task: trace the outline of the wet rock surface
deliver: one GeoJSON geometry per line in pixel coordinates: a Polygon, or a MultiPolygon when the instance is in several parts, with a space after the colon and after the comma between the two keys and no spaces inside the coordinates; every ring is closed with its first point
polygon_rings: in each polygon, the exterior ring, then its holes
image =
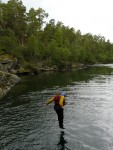
{"type": "Polygon", "coordinates": [[[17,63],[17,59],[9,55],[5,54],[4,55],[0,55],[0,99],[7,94],[7,93],[10,89],[12,87],[21,80],[20,79],[17,75],[13,74],[16,73],[16,70],[14,69],[17,63]]]}

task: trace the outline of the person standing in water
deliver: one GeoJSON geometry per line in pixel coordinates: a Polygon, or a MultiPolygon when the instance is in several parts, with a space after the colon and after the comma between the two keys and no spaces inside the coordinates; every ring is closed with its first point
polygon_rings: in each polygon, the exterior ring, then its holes
{"type": "Polygon", "coordinates": [[[58,117],[59,127],[63,129],[64,129],[63,125],[63,121],[64,117],[63,110],[65,108],[63,108],[65,104],[65,99],[66,93],[64,92],[61,93],[61,96],[59,92],[57,92],[55,96],[48,101],[47,104],[52,103],[50,102],[54,102],[54,109],[58,117]]]}

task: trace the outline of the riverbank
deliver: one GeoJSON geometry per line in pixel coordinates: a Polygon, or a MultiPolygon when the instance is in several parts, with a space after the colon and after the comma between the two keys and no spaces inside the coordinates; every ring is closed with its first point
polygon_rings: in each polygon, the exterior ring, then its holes
{"type": "Polygon", "coordinates": [[[56,65],[52,66],[49,66],[45,65],[42,63],[36,63],[38,64],[35,64],[23,65],[21,63],[19,67],[16,71],[19,76],[20,74],[24,75],[35,74],[39,74],[45,72],[51,72],[51,71],[53,72],[66,71],[78,69],[83,68],[86,66],[83,64],[72,64],[68,63],[64,65],[59,67],[60,66],[54,66],[56,65]]]}
{"type": "Polygon", "coordinates": [[[12,87],[20,81],[20,80],[19,76],[22,75],[39,74],[44,72],[48,72],[53,71],[51,72],[67,71],[75,69],[79,69],[84,67],[84,65],[82,64],[72,64],[68,62],[60,66],[61,67],[55,66],[51,66],[51,67],[46,65],[41,62],[42,63],[32,64],[23,62],[19,63],[16,57],[15,59],[14,57],[7,54],[1,54],[0,57],[0,99],[7,94],[11,87],[12,87]]]}
{"type": "Polygon", "coordinates": [[[7,94],[11,87],[12,87],[21,80],[20,79],[15,73],[16,73],[16,70],[13,69],[16,67],[16,66],[18,62],[16,58],[12,57],[11,55],[5,54],[1,54],[0,57],[0,99],[1,99],[7,94]]]}

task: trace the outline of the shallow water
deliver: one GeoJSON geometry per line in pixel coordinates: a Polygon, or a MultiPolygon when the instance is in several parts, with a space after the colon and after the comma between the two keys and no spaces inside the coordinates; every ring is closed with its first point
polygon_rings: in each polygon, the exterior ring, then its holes
{"type": "Polygon", "coordinates": [[[11,89],[11,91],[7,95],[0,103],[0,149],[3,150],[112,150],[113,148],[113,69],[112,65],[109,65],[102,67],[102,64],[101,67],[92,67],[80,70],[73,72],[51,73],[47,73],[39,76],[29,76],[21,77],[21,82],[11,89]],[[65,129],[60,129],[58,126],[57,116],[56,115],[53,108],[53,104],[46,106],[47,100],[52,97],[57,90],[63,90],[67,92],[66,103],[64,110],[64,123],[65,129]]]}

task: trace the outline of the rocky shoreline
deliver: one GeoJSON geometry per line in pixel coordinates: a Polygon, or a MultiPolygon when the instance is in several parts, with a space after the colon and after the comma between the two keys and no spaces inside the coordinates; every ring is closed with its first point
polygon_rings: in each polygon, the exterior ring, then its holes
{"type": "Polygon", "coordinates": [[[11,87],[12,87],[17,83],[21,80],[20,79],[16,74],[12,73],[11,72],[16,65],[17,63],[17,59],[7,54],[3,54],[1,55],[0,56],[0,99],[1,99],[7,94],[11,87]]]}
{"type": "Polygon", "coordinates": [[[20,81],[20,79],[18,75],[23,74],[21,75],[35,74],[39,74],[43,72],[52,71],[65,71],[79,68],[83,68],[84,66],[83,64],[71,65],[69,64],[71,63],[67,63],[64,68],[64,66],[61,66],[61,68],[59,68],[56,66],[49,67],[47,66],[43,66],[43,64],[42,63],[34,64],[36,65],[32,64],[30,65],[25,67],[25,66],[19,64],[17,58],[14,58],[13,56],[6,54],[1,54],[0,57],[0,99],[2,99],[2,97],[6,95],[10,89],[12,87],[20,81]]]}

